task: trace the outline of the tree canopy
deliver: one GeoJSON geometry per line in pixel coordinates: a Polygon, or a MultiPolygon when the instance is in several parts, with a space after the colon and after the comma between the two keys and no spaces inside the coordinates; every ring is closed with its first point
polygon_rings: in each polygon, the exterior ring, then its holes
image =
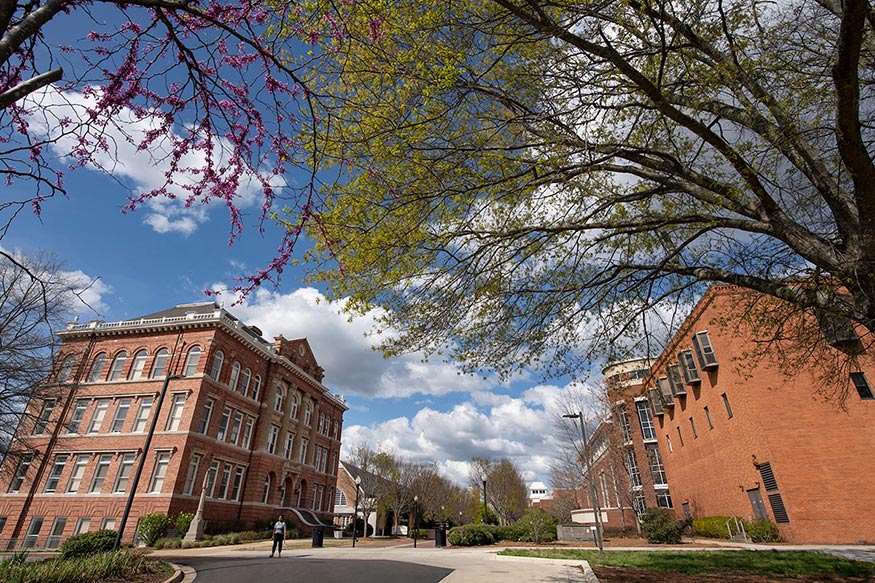
{"type": "MultiPolygon", "coordinates": [[[[873,10],[867,1],[798,0],[778,3],[753,0],[589,0],[570,2],[352,0],[336,3],[314,0],[301,6],[308,18],[285,31],[318,47],[295,64],[313,94],[318,122],[298,138],[319,153],[320,198],[307,226],[317,245],[312,279],[328,283],[333,297],[350,297],[353,312],[382,307],[383,326],[396,332],[384,342],[387,353],[410,350],[449,351],[455,360],[471,370],[489,366],[505,372],[534,364],[558,373],[576,370],[580,358],[620,350],[622,337],[647,338],[648,314],[659,313],[670,320],[713,282],[726,282],[787,301],[800,309],[853,320],[870,332],[875,330],[875,170],[872,159],[873,10]]],[[[303,215],[288,208],[292,226],[303,215]]]]}

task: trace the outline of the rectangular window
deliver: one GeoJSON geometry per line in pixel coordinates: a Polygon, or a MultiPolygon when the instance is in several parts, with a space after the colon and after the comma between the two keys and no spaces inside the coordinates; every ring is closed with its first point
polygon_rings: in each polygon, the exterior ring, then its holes
{"type": "Polygon", "coordinates": [[[46,548],[50,549],[54,549],[58,548],[66,525],[67,519],[66,517],[57,517],[54,521],[47,541],[46,548]]]}
{"type": "Polygon", "coordinates": [[[704,410],[709,428],[709,429],[713,430],[714,428],[713,420],[712,420],[709,407],[705,405],[704,410]]]}
{"type": "Polygon", "coordinates": [[[193,493],[196,478],[201,460],[201,455],[193,455],[190,462],[187,472],[183,489],[183,494],[190,495],[193,493]]]}
{"type": "Polygon", "coordinates": [[[850,372],[851,379],[861,399],[869,400],[874,398],[872,389],[868,383],[864,373],[860,372],[850,372]]]}
{"type": "Polygon", "coordinates": [[[205,403],[203,412],[199,427],[198,432],[206,436],[208,430],[212,412],[214,405],[214,400],[208,399],[205,403]]]}
{"type": "Polygon", "coordinates": [[[38,516],[32,519],[26,534],[22,548],[26,549],[35,547],[37,545],[38,537],[44,521],[44,517],[38,516]]]}
{"type": "Polygon", "coordinates": [[[226,463],[223,466],[219,488],[218,497],[222,499],[226,498],[231,475],[231,466],[226,463]]]}
{"type": "Polygon", "coordinates": [[[689,417],[690,426],[695,440],[698,436],[698,435],[693,417],[689,417]]]}
{"type": "Polygon", "coordinates": [[[221,415],[219,429],[217,435],[217,439],[224,442],[231,416],[231,408],[225,407],[221,415]]]}
{"type": "Polygon", "coordinates": [[[279,427],[278,427],[272,425],[270,430],[268,444],[268,452],[271,454],[275,454],[278,439],[279,427]]]}
{"type": "Polygon", "coordinates": [[[652,440],[656,439],[655,431],[650,410],[646,401],[640,400],[642,401],[636,401],[636,406],[643,439],[648,440],[652,440]]]}
{"type": "Polygon", "coordinates": [[[667,434],[666,433],[665,437],[668,447],[669,452],[671,453],[673,452],[673,448],[670,436],[667,434]]]}
{"type": "Polygon", "coordinates": [[[67,433],[78,433],[82,421],[88,406],[88,401],[84,399],[78,399],[76,402],[69,422],[67,426],[67,433]]]}
{"type": "Polygon", "coordinates": [[[293,451],[293,446],[295,434],[287,431],[284,450],[284,457],[287,459],[292,459],[293,451]]]}
{"type": "Polygon", "coordinates": [[[143,397],[140,402],[132,431],[138,433],[146,432],[146,424],[151,412],[151,409],[153,405],[154,397],[148,396],[150,397],[143,397]]]}
{"type": "Polygon", "coordinates": [[[667,367],[667,377],[670,387],[673,396],[682,396],[686,395],[686,391],[684,379],[681,373],[681,367],[677,364],[672,364],[667,367]]]}
{"type": "Polygon", "coordinates": [[[112,456],[111,454],[104,454],[99,457],[97,466],[95,470],[89,490],[90,493],[97,493],[101,492],[111,462],[112,456]]]}
{"type": "Polygon", "coordinates": [[[215,498],[216,496],[214,491],[213,491],[217,483],[217,479],[219,468],[219,461],[213,461],[210,466],[207,477],[207,492],[210,497],[215,498]]]}
{"type": "Polygon", "coordinates": [[[45,492],[55,492],[67,461],[67,454],[60,454],[55,456],[54,462],[45,486],[45,492]]]}
{"type": "Polygon", "coordinates": [[[254,421],[251,417],[248,417],[244,426],[242,438],[241,447],[245,448],[249,448],[253,429],[254,421]]]}
{"type": "Polygon", "coordinates": [[[318,472],[321,463],[323,451],[322,447],[318,445],[315,446],[314,461],[314,467],[318,472]]]}
{"type": "Polygon", "coordinates": [[[306,462],[308,445],[310,440],[304,439],[301,440],[299,455],[299,462],[303,464],[307,463],[306,462]]]}
{"type": "Polygon", "coordinates": [[[103,519],[101,523],[101,530],[114,530],[116,525],[116,519],[112,517],[108,517],[103,519]]]}
{"type": "Polygon", "coordinates": [[[49,420],[55,405],[55,399],[44,401],[42,408],[35,424],[33,434],[37,435],[45,432],[49,420]]]}
{"type": "Polygon", "coordinates": [[[622,439],[624,443],[631,441],[631,429],[629,421],[627,408],[625,403],[619,404],[616,409],[616,415],[621,431],[622,439]]]}
{"type": "Polygon", "coordinates": [[[120,463],[113,491],[117,493],[124,493],[127,489],[134,464],[135,454],[130,453],[128,454],[124,454],[120,463]]]}
{"type": "Polygon", "coordinates": [[[671,499],[670,494],[668,490],[656,490],[656,496],[657,506],[663,508],[673,508],[671,499]]]}
{"type": "Polygon", "coordinates": [[[728,397],[726,393],[724,393],[721,395],[727,414],[728,418],[732,418],[733,417],[733,413],[728,397]]]}
{"type": "Polygon", "coordinates": [[[162,452],[157,454],[155,465],[153,470],[152,477],[150,481],[149,492],[154,493],[159,493],[162,491],[170,459],[170,453],[166,452],[162,452]]]}
{"type": "Polygon", "coordinates": [[[707,331],[695,333],[692,337],[692,341],[694,350],[701,369],[706,370],[710,368],[716,368],[718,363],[711,344],[710,338],[707,331]]]}
{"type": "Polygon", "coordinates": [[[186,399],[186,394],[175,394],[173,397],[172,403],[165,430],[168,431],[176,431],[179,429],[186,399]]]}
{"type": "Polygon", "coordinates": [[[83,479],[88,462],[89,454],[83,454],[76,457],[67,487],[66,492],[70,493],[74,493],[78,492],[82,479],[83,479]]]}
{"type": "Polygon", "coordinates": [[[5,516],[0,516],[0,532],[1,534],[3,530],[7,521],[7,517],[5,516]]]}
{"type": "Polygon", "coordinates": [[[228,499],[234,500],[238,500],[242,486],[244,471],[244,467],[237,467],[235,471],[234,479],[232,488],[231,493],[228,499]]]}
{"type": "Polygon", "coordinates": [[[655,486],[664,485],[668,484],[662,460],[658,448],[654,447],[648,447],[647,451],[652,481],[655,486]]]}
{"type": "Polygon", "coordinates": [[[102,399],[97,402],[89,427],[88,433],[98,433],[101,427],[110,402],[110,399],[102,399]]]}
{"type": "Polygon", "coordinates": [[[130,398],[124,398],[119,401],[113,421],[110,429],[110,433],[121,432],[127,415],[130,408],[131,400],[130,398]]]}
{"type": "Polygon", "coordinates": [[[228,442],[236,446],[239,438],[243,417],[242,413],[238,412],[234,415],[234,419],[229,436],[228,442]]]}
{"type": "Polygon", "coordinates": [[[685,444],[683,438],[681,430],[679,426],[677,427],[676,427],[679,443],[682,448],[685,444]]]}
{"type": "Polygon", "coordinates": [[[84,533],[89,531],[90,527],[91,519],[89,518],[79,518],[75,527],[73,534],[79,534],[84,533]]]}
{"type": "Polygon", "coordinates": [[[701,378],[693,355],[692,350],[684,350],[678,353],[678,357],[684,380],[687,384],[691,384],[701,382],[701,378]]]}
{"type": "Polygon", "coordinates": [[[10,485],[9,493],[18,493],[23,483],[29,468],[33,460],[33,454],[26,454],[21,457],[18,466],[10,485]]]}

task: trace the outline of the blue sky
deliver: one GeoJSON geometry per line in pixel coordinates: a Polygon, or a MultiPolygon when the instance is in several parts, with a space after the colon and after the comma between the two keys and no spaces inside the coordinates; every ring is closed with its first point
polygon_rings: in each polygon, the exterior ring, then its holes
{"type": "MultiPolygon", "coordinates": [[[[372,350],[372,343],[365,335],[372,323],[368,317],[349,322],[336,306],[322,300],[319,290],[302,284],[302,271],[288,268],[278,289],[261,289],[235,307],[230,297],[219,298],[234,315],[262,329],[268,339],[280,333],[288,338],[307,337],[319,362],[326,370],[325,384],[334,392],[344,395],[350,408],[345,417],[344,448],[364,444],[387,449],[410,461],[439,461],[446,475],[460,484],[467,480],[467,462],[473,456],[513,459],[527,480],[548,481],[548,462],[559,444],[554,426],[558,400],[568,379],[542,384],[534,374],[502,385],[492,376],[460,376],[452,364],[422,361],[422,355],[413,354],[386,360],[372,350]]],[[[120,213],[129,193],[123,184],[138,192],[161,182],[162,168],[149,158],[149,153],[124,147],[121,139],[112,161],[114,178],[88,168],[77,169],[64,177],[69,196],[45,201],[41,219],[25,213],[18,217],[0,245],[26,252],[51,251],[66,263],[66,269],[82,280],[95,280],[86,297],[95,311],[80,309],[82,320],[121,321],[183,303],[209,300],[203,290],[232,287],[235,279],[267,264],[280,240],[276,229],[268,225],[265,235],[257,230],[258,196],[242,190],[238,201],[244,212],[244,232],[232,247],[228,246],[229,225],[227,211],[219,204],[184,209],[177,201],[161,200],[146,204],[132,214],[120,213]]],[[[24,183],[7,190],[7,198],[17,194],[14,189],[29,187],[24,183]]],[[[67,43],[48,34],[49,43],[67,43]]]]}

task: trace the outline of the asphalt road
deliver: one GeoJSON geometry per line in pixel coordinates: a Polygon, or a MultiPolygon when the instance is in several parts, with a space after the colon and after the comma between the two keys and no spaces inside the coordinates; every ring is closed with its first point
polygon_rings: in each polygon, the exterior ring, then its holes
{"type": "Polygon", "coordinates": [[[437,583],[453,572],[453,569],[399,561],[372,559],[347,560],[320,556],[291,555],[280,558],[256,557],[203,557],[166,557],[174,563],[191,567],[197,571],[196,583],[253,583],[257,582],[334,583],[437,583]]]}

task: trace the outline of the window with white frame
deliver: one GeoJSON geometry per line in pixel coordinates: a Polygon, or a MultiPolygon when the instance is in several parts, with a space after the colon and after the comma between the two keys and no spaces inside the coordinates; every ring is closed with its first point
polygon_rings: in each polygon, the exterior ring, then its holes
{"type": "Polygon", "coordinates": [[[253,380],[251,394],[252,399],[258,400],[260,392],[260,389],[262,382],[260,375],[256,375],[253,380]]]}
{"type": "Polygon", "coordinates": [[[320,413],[319,416],[317,431],[320,434],[324,434],[325,418],[325,417],[324,413],[320,413]]]}
{"type": "Polygon", "coordinates": [[[190,495],[193,493],[198,472],[202,457],[201,455],[196,454],[191,457],[187,471],[183,489],[183,494],[190,495]]]}
{"type": "Polygon", "coordinates": [[[167,349],[163,348],[156,352],[153,362],[150,378],[154,379],[159,378],[164,376],[166,367],[169,357],[169,352],[167,349]]]}
{"type": "Polygon", "coordinates": [[[108,377],[108,381],[116,381],[121,379],[124,366],[127,359],[127,355],[126,351],[120,351],[115,357],[111,366],[108,377]]]}
{"type": "Polygon", "coordinates": [[[148,419],[150,415],[154,400],[154,397],[150,396],[145,396],[140,399],[137,414],[133,425],[132,432],[139,433],[145,432],[148,419]]]}
{"type": "Polygon", "coordinates": [[[292,459],[295,434],[291,432],[287,432],[286,437],[284,449],[284,457],[287,459],[292,459]]]}
{"type": "Polygon", "coordinates": [[[207,495],[212,498],[216,497],[215,489],[218,483],[219,461],[215,460],[211,462],[211,464],[207,474],[207,495]]]}
{"type": "Polygon", "coordinates": [[[75,403],[74,408],[67,426],[67,433],[78,433],[86,412],[88,405],[88,400],[84,399],[78,399],[75,403]]]}
{"type": "Polygon", "coordinates": [[[269,473],[265,478],[264,487],[263,485],[262,504],[269,504],[269,498],[271,486],[271,476],[269,473]]]}
{"type": "Polygon", "coordinates": [[[89,454],[80,454],[82,455],[77,455],[71,473],[66,490],[69,493],[77,493],[84,477],[89,458],[89,454]]]}
{"type": "Polygon", "coordinates": [[[717,367],[718,363],[707,330],[693,334],[692,338],[693,348],[696,354],[697,359],[701,369],[705,370],[717,367]]]}
{"type": "Polygon", "coordinates": [[[669,491],[665,489],[661,490],[656,490],[656,496],[657,506],[663,508],[673,508],[671,499],[669,491]]]}
{"type": "Polygon", "coordinates": [[[226,499],[230,482],[231,474],[232,469],[230,464],[224,462],[222,469],[217,498],[222,499],[226,499]]]}
{"type": "Polygon", "coordinates": [[[340,506],[345,506],[348,504],[347,499],[345,495],[342,490],[338,489],[335,492],[335,499],[334,503],[335,507],[340,506]]]}
{"type": "Polygon", "coordinates": [[[165,429],[167,431],[176,431],[179,429],[182,418],[187,395],[183,393],[178,393],[173,395],[170,411],[165,429]]]}
{"type": "Polygon", "coordinates": [[[22,547],[22,548],[26,549],[35,547],[37,545],[39,533],[42,527],[45,518],[41,516],[36,516],[32,518],[29,528],[26,533],[22,547]]]}
{"type": "Polygon", "coordinates": [[[334,440],[338,439],[339,425],[338,421],[339,420],[335,419],[333,425],[333,432],[332,436],[334,440]]]}
{"type": "Polygon", "coordinates": [[[87,382],[97,382],[100,380],[105,364],[107,358],[105,353],[98,353],[93,360],[89,375],[87,378],[87,382]]]}
{"type": "Polygon", "coordinates": [[[44,433],[47,427],[50,417],[55,406],[55,399],[48,399],[43,402],[42,407],[35,423],[33,434],[38,435],[44,433]]]}
{"type": "Polygon", "coordinates": [[[267,447],[270,454],[275,454],[276,450],[277,443],[279,431],[279,427],[271,425],[267,447]]]}
{"type": "Polygon", "coordinates": [[[220,350],[215,352],[210,373],[209,376],[215,380],[218,381],[220,377],[222,368],[224,361],[224,353],[220,350]]]}
{"type": "Polygon", "coordinates": [[[44,491],[48,493],[51,493],[56,491],[61,476],[63,472],[68,458],[67,454],[60,454],[56,455],[46,483],[44,491]]]}
{"type": "Polygon", "coordinates": [[[621,432],[621,437],[624,443],[628,442],[632,439],[630,422],[629,421],[627,408],[625,403],[620,403],[615,407],[615,412],[621,432]]]}
{"type": "Polygon", "coordinates": [[[309,441],[308,439],[302,439],[300,443],[299,456],[299,462],[305,465],[307,457],[307,452],[309,441]]]}
{"type": "Polygon", "coordinates": [[[217,440],[224,441],[225,437],[227,433],[232,411],[229,407],[224,407],[220,420],[220,422],[217,436],[217,440]]]}
{"type": "Polygon", "coordinates": [[[116,519],[112,517],[107,517],[102,520],[101,525],[101,530],[114,530],[116,525],[116,519]]]}
{"type": "Polygon", "coordinates": [[[290,410],[289,415],[290,419],[297,420],[299,405],[299,400],[296,394],[292,394],[290,398],[290,410]]]}
{"type": "Polygon", "coordinates": [[[234,478],[232,488],[229,497],[230,500],[238,500],[239,498],[243,481],[244,471],[243,467],[238,466],[235,470],[234,478]]]}
{"type": "Polygon", "coordinates": [[[692,350],[687,349],[679,352],[678,355],[680,365],[684,380],[688,384],[697,383],[701,381],[701,379],[692,350]]]}
{"type": "Polygon", "coordinates": [[[91,519],[84,517],[83,518],[79,518],[73,532],[74,535],[84,533],[89,531],[90,527],[91,519]]]}
{"type": "Polygon", "coordinates": [[[640,400],[635,402],[643,439],[648,440],[652,440],[656,439],[656,436],[651,412],[647,402],[648,401],[640,400]]]}
{"type": "Polygon", "coordinates": [[[119,493],[123,493],[127,491],[130,478],[133,469],[135,458],[135,454],[131,453],[123,454],[120,464],[113,490],[113,492],[119,493]]]}
{"type": "Polygon", "coordinates": [[[275,393],[274,410],[278,412],[282,412],[284,404],[284,389],[280,386],[275,387],[275,393]]]}
{"type": "Polygon", "coordinates": [[[239,380],[240,377],[241,367],[240,363],[235,361],[232,366],[228,384],[230,390],[237,392],[239,380]]]}
{"type": "Polygon", "coordinates": [[[112,459],[112,454],[104,454],[99,456],[89,489],[89,493],[101,493],[112,459]]]}
{"type": "Polygon", "coordinates": [[[236,446],[240,435],[241,428],[243,420],[243,414],[240,412],[236,412],[234,418],[229,435],[228,442],[236,446]]]}
{"type": "Polygon", "coordinates": [[[312,419],[312,405],[308,400],[305,404],[304,415],[304,425],[310,428],[312,419]]]}
{"type": "Polygon", "coordinates": [[[192,376],[196,374],[199,361],[202,351],[201,346],[194,346],[188,350],[183,371],[183,376],[192,376]]]}
{"type": "Polygon", "coordinates": [[[651,476],[654,486],[667,485],[667,480],[663,463],[659,451],[658,447],[647,447],[647,452],[651,476]]]}
{"type": "Polygon", "coordinates": [[[67,381],[70,379],[75,363],[75,356],[71,354],[66,356],[63,360],[58,373],[57,378],[57,382],[62,383],[67,381]]]}
{"type": "Polygon", "coordinates": [[[142,378],[145,367],[146,360],[148,355],[146,350],[140,350],[135,353],[130,371],[128,377],[129,380],[137,380],[142,378]]]}
{"type": "Polygon", "coordinates": [[[110,403],[110,399],[101,399],[98,400],[89,426],[88,433],[99,433],[106,413],[110,403]]]}
{"type": "Polygon", "coordinates": [[[251,371],[249,368],[245,368],[242,373],[242,376],[240,382],[240,394],[245,396],[249,396],[249,392],[251,381],[251,371]]]}
{"type": "Polygon", "coordinates": [[[249,448],[251,439],[254,422],[253,418],[247,416],[246,421],[244,425],[241,443],[241,447],[245,448],[249,448]]]}
{"type": "Polygon", "coordinates": [[[153,493],[159,493],[162,491],[168,468],[171,454],[168,452],[159,452],[156,457],[155,465],[153,470],[148,492],[153,493]]]}
{"type": "Polygon", "coordinates": [[[131,402],[131,398],[123,398],[118,401],[115,414],[110,428],[110,432],[113,433],[121,432],[123,428],[126,417],[130,408],[131,402]]]}

